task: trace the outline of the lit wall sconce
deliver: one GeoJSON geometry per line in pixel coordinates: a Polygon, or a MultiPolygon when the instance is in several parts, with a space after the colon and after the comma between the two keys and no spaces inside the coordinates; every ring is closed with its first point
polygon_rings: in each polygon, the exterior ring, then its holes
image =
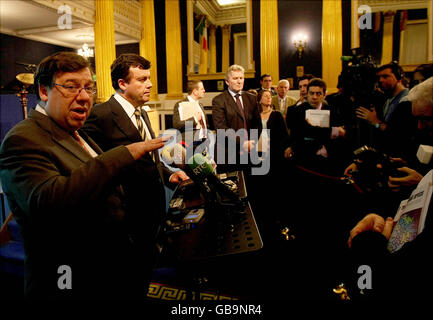
{"type": "Polygon", "coordinates": [[[301,58],[302,56],[302,54],[306,47],[307,43],[307,38],[306,34],[301,33],[297,33],[293,38],[293,43],[296,48],[298,52],[298,57],[301,58]]]}
{"type": "Polygon", "coordinates": [[[78,54],[84,56],[86,58],[92,57],[94,56],[94,52],[92,48],[91,50],[85,42],[82,47],[83,48],[78,49],[78,54]]]}

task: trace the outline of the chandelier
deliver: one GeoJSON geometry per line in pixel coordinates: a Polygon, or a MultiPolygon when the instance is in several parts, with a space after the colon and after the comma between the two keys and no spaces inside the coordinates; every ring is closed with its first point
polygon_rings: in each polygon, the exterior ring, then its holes
{"type": "Polygon", "coordinates": [[[95,56],[94,55],[94,50],[89,48],[87,44],[85,42],[82,46],[82,48],[78,49],[78,54],[87,58],[95,56]]]}

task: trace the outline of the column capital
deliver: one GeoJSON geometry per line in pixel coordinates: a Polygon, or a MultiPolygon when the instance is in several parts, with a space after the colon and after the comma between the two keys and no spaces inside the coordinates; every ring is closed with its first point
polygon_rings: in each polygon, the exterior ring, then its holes
{"type": "Polygon", "coordinates": [[[384,22],[387,23],[392,22],[394,17],[396,13],[396,11],[390,10],[387,11],[383,13],[384,17],[384,22]]]}

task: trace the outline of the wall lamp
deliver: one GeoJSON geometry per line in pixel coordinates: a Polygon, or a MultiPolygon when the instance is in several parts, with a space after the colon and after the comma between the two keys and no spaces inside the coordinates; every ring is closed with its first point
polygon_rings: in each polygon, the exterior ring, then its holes
{"type": "Polygon", "coordinates": [[[302,33],[297,33],[293,38],[293,43],[298,53],[298,58],[302,58],[302,54],[306,47],[307,43],[307,35],[302,33]]]}

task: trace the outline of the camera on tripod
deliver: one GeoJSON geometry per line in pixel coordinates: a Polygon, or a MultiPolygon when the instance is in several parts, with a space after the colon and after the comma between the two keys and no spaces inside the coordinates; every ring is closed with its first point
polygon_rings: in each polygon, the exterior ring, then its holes
{"type": "Polygon", "coordinates": [[[365,145],[354,151],[354,152],[357,169],[353,174],[353,178],[357,183],[360,186],[367,191],[382,191],[388,189],[388,177],[401,177],[406,175],[396,169],[402,167],[402,162],[393,161],[392,158],[385,154],[380,152],[373,148],[367,145],[365,145]]]}

